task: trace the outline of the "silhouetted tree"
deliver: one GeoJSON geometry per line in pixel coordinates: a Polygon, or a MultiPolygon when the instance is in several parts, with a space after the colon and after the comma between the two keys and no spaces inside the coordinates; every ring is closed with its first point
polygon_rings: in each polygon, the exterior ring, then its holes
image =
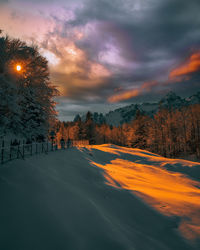
{"type": "Polygon", "coordinates": [[[5,133],[10,132],[20,134],[28,138],[46,136],[51,125],[55,122],[56,118],[55,103],[53,99],[58,93],[54,86],[51,85],[49,78],[48,61],[40,55],[37,47],[32,47],[28,46],[23,42],[18,39],[12,39],[7,36],[5,37],[1,36],[0,41],[0,96],[8,96],[0,99],[0,107],[2,119],[1,129],[5,135],[5,133]],[[17,72],[16,67],[19,63],[21,67],[21,71],[17,72]]]}

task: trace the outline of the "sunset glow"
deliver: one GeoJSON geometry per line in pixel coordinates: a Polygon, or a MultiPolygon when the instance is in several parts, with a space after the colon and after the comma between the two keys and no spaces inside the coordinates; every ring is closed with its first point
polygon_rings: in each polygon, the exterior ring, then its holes
{"type": "Polygon", "coordinates": [[[19,73],[22,69],[21,65],[17,65],[16,68],[16,69],[19,73]]]}
{"type": "Polygon", "coordinates": [[[170,78],[181,77],[189,76],[193,73],[200,71],[200,52],[199,52],[191,55],[190,57],[186,62],[172,70],[170,73],[170,78]]]}
{"type": "Polygon", "coordinates": [[[50,51],[46,50],[43,50],[41,51],[44,57],[46,57],[50,64],[50,65],[54,66],[58,64],[60,61],[60,60],[55,54],[50,51]]]}
{"type": "Polygon", "coordinates": [[[158,85],[158,82],[156,81],[151,81],[149,82],[145,82],[137,88],[128,90],[127,91],[123,91],[116,94],[111,95],[108,99],[108,102],[113,103],[122,101],[127,100],[145,93],[145,92],[149,92],[154,87],[158,85]]]}
{"type": "Polygon", "coordinates": [[[110,162],[103,164],[93,161],[90,163],[93,165],[101,168],[105,171],[104,176],[108,184],[118,189],[130,190],[135,195],[141,198],[150,205],[160,212],[168,216],[181,216],[186,218],[179,224],[179,229],[184,236],[191,239],[200,236],[200,225],[199,227],[200,220],[199,216],[200,206],[199,198],[200,196],[200,182],[192,180],[185,175],[178,172],[174,172],[168,171],[164,166],[168,164],[181,164],[192,167],[199,165],[200,168],[200,163],[194,163],[182,160],[170,159],[159,157],[146,151],[138,149],[131,149],[119,147],[113,147],[109,145],[102,145],[98,146],[94,146],[90,147],[91,152],[94,149],[117,155],[115,159],[110,162]],[[120,159],[124,153],[129,160],[120,159]],[[145,160],[146,164],[143,163],[145,160]]]}
{"type": "MultiPolygon", "coordinates": [[[[138,99],[144,99],[148,102],[154,101],[170,90],[180,93],[191,95],[195,92],[196,84],[195,74],[199,73],[199,23],[198,0],[192,5],[189,1],[184,4],[175,0],[176,4],[168,0],[161,2],[157,0],[152,5],[150,1],[144,0],[144,4],[139,4],[139,1],[122,1],[121,4],[107,1],[88,1],[80,0],[75,2],[71,0],[64,2],[60,0],[54,1],[41,0],[41,3],[32,1],[17,0],[11,3],[4,1],[0,5],[1,25],[0,29],[9,35],[37,45],[42,53],[48,60],[52,82],[58,89],[62,89],[61,97],[67,96],[73,102],[80,104],[80,93],[84,100],[88,100],[83,106],[86,113],[89,105],[92,109],[97,102],[108,103],[110,107],[115,107],[119,104],[137,102],[138,99]],[[143,83],[157,81],[157,85],[152,88],[142,88],[143,83]],[[165,17],[166,9],[173,14],[172,18],[165,17]],[[183,89],[180,83],[184,78],[185,84],[183,89]],[[115,94],[113,89],[122,89],[115,94]],[[177,22],[185,17],[185,22],[177,22]],[[23,9],[17,8],[23,4],[23,9]]],[[[60,97],[59,101],[62,107],[64,98],[60,97]]],[[[99,104],[97,112],[101,112],[99,104]]]]}

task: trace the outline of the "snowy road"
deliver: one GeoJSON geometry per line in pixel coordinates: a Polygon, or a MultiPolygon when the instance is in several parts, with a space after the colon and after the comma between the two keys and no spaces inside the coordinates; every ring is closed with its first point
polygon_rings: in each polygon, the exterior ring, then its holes
{"type": "Polygon", "coordinates": [[[51,153],[8,163],[0,168],[0,249],[5,250],[89,250],[121,250],[144,249],[151,250],[174,249],[178,250],[191,249],[200,249],[198,215],[200,209],[199,198],[199,172],[200,164],[177,160],[169,160],[140,150],[129,149],[108,145],[90,147],[89,148],[73,149],[51,153]]]}

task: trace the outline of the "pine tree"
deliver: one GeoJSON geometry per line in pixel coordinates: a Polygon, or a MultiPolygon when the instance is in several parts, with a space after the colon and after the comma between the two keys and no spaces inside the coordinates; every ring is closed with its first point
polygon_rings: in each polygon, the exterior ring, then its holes
{"type": "Polygon", "coordinates": [[[81,118],[79,114],[77,114],[74,119],[74,122],[81,122],[81,118]]]}
{"type": "Polygon", "coordinates": [[[7,80],[4,76],[0,76],[0,135],[2,136],[6,134],[7,133],[11,133],[16,134],[20,132],[22,128],[22,123],[20,119],[20,115],[19,114],[20,108],[18,104],[18,97],[16,94],[16,87],[11,81],[7,80]]]}
{"type": "Polygon", "coordinates": [[[86,137],[85,139],[89,140],[91,144],[94,144],[95,142],[95,133],[94,135],[95,131],[95,127],[92,116],[91,112],[88,111],[86,115],[85,128],[86,133],[86,137]]]}
{"type": "Polygon", "coordinates": [[[134,135],[132,143],[132,146],[135,147],[143,149],[147,148],[147,141],[148,127],[147,123],[148,121],[148,117],[141,114],[139,110],[138,110],[136,114],[136,117],[132,124],[133,126],[134,131],[134,135]]]}
{"type": "Polygon", "coordinates": [[[56,89],[50,84],[49,78],[48,63],[46,59],[39,54],[38,48],[28,46],[23,42],[18,39],[11,39],[8,37],[1,37],[0,40],[0,95],[4,96],[0,102],[1,117],[4,124],[0,126],[3,133],[14,132],[22,135],[27,138],[34,137],[36,138],[41,136],[46,137],[50,126],[56,119],[55,103],[53,99],[58,93],[56,89]],[[15,67],[18,63],[21,67],[21,71],[17,72],[15,67]],[[7,130],[3,129],[6,125],[7,130]]]}

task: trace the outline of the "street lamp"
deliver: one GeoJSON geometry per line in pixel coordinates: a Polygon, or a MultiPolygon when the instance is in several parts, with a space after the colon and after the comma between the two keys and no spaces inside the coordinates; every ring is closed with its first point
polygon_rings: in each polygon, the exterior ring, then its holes
{"type": "Polygon", "coordinates": [[[19,65],[16,65],[16,69],[19,73],[22,69],[21,65],[17,64],[19,65]]]}

